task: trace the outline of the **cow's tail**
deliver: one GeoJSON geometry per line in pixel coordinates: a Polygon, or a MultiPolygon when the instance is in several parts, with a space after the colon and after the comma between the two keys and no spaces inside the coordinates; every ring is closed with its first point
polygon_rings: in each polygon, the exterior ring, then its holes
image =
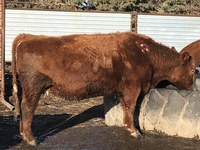
{"type": "Polygon", "coordinates": [[[20,43],[18,42],[17,38],[16,38],[13,43],[12,48],[12,65],[11,63],[12,70],[12,74],[13,78],[12,76],[13,84],[13,93],[12,93],[13,95],[15,108],[14,113],[14,119],[17,120],[17,117],[20,113],[20,104],[18,96],[18,90],[17,75],[16,63],[17,59],[17,49],[20,43]]]}

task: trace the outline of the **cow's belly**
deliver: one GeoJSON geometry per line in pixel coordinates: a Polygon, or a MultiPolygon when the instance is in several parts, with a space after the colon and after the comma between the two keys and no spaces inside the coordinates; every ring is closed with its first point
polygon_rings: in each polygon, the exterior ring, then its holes
{"type": "Polygon", "coordinates": [[[101,74],[94,74],[92,73],[87,75],[81,76],[82,75],[78,73],[76,74],[67,74],[63,77],[54,78],[53,83],[54,81],[55,85],[54,88],[60,93],[66,97],[72,99],[70,98],[75,98],[79,99],[92,97],[97,96],[101,96],[112,93],[114,90],[115,92],[115,88],[113,85],[114,82],[101,74]]]}

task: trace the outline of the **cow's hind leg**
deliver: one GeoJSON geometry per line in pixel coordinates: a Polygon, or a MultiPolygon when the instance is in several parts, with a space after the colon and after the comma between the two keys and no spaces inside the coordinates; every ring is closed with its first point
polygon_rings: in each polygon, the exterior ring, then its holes
{"type": "Polygon", "coordinates": [[[39,100],[34,96],[28,97],[27,95],[23,94],[21,105],[21,112],[20,129],[20,133],[24,141],[25,141],[30,145],[36,146],[36,141],[32,133],[31,127],[33,115],[39,100]]]}
{"type": "Polygon", "coordinates": [[[121,100],[121,104],[124,112],[124,124],[127,129],[128,130],[129,130],[132,136],[137,138],[141,137],[141,135],[139,131],[135,128],[134,119],[134,113],[137,100],[140,94],[140,88],[130,87],[129,88],[125,88],[123,96],[121,100]]]}
{"type": "Polygon", "coordinates": [[[21,112],[20,129],[20,133],[24,141],[25,141],[30,145],[36,146],[36,141],[33,135],[31,128],[32,120],[34,112],[38,104],[41,95],[50,85],[51,87],[51,80],[47,77],[39,73],[35,73],[33,74],[35,75],[31,74],[32,76],[27,78],[23,75],[22,77],[24,77],[22,83],[22,93],[23,91],[21,106],[21,112]]]}

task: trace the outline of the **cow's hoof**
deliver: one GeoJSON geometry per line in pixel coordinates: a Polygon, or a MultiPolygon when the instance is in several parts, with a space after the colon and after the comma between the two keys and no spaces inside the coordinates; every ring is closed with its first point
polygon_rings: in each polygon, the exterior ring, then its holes
{"type": "Polygon", "coordinates": [[[136,138],[140,139],[142,136],[139,131],[135,130],[137,131],[131,132],[131,136],[135,137],[136,138]]]}
{"type": "Polygon", "coordinates": [[[20,131],[20,134],[24,142],[25,141],[28,145],[33,146],[35,146],[36,148],[37,144],[36,139],[32,136],[25,136],[28,134],[24,134],[26,133],[20,131]]]}
{"type": "Polygon", "coordinates": [[[140,132],[138,130],[134,129],[128,129],[129,133],[130,131],[131,136],[137,138],[141,138],[142,136],[140,132]]]}
{"type": "Polygon", "coordinates": [[[27,142],[30,146],[32,146],[36,147],[37,145],[37,144],[36,140],[32,140],[27,142]]]}

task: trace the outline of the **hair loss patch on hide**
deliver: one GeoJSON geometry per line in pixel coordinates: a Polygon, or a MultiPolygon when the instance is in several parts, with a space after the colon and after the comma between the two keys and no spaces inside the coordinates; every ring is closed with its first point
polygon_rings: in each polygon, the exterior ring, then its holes
{"type": "Polygon", "coordinates": [[[143,53],[149,52],[149,49],[147,45],[142,41],[139,42],[137,41],[134,43],[138,46],[139,50],[140,48],[143,53]]]}

